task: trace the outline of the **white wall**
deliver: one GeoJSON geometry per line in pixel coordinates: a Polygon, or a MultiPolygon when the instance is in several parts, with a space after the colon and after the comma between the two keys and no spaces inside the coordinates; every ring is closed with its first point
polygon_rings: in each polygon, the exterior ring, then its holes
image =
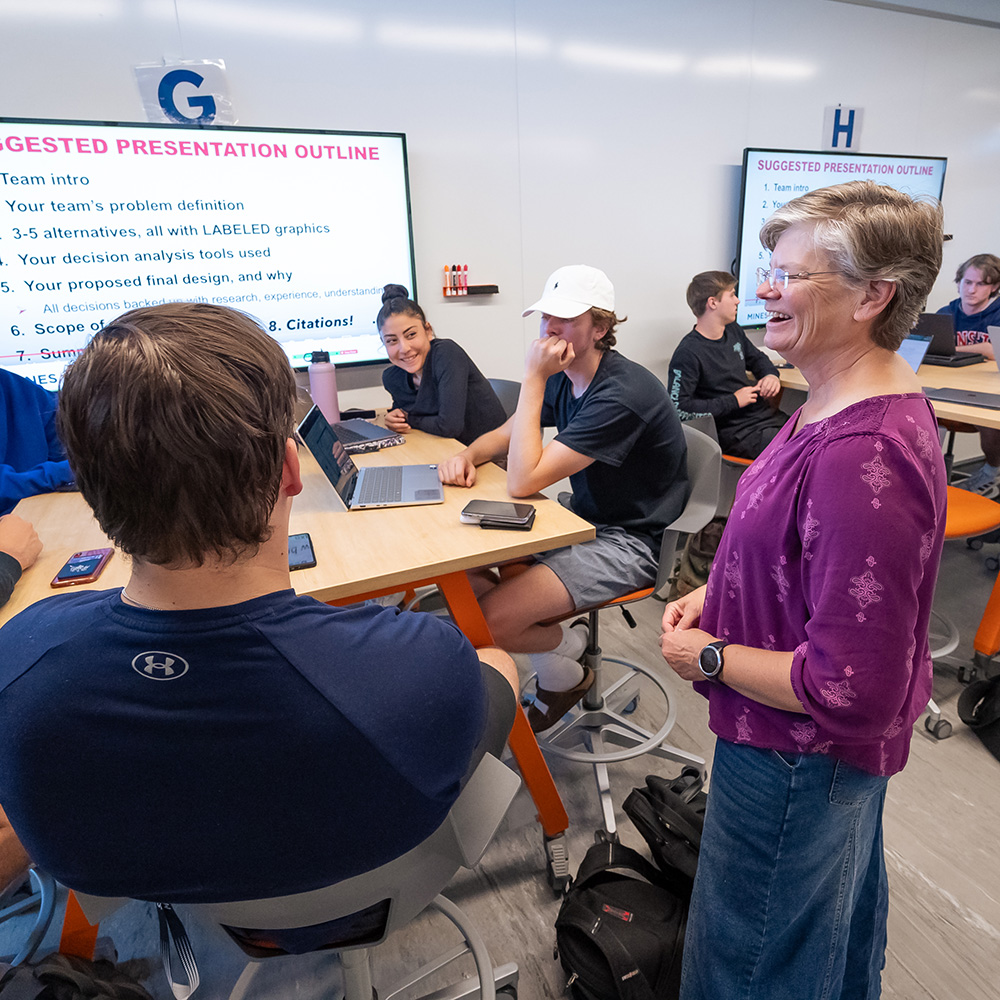
{"type": "MultiPolygon", "coordinates": [[[[864,151],[948,156],[945,196],[947,230],[955,235],[930,304],[935,308],[954,296],[953,267],[971,253],[1000,250],[995,190],[1000,156],[1000,29],[828,0],[618,0],[467,0],[454,6],[426,0],[113,0],[0,0],[0,114],[75,119],[143,120],[132,65],[163,59],[224,58],[239,119],[243,125],[407,132],[420,299],[439,334],[460,340],[487,374],[518,378],[525,341],[536,334],[537,321],[520,319],[520,309],[536,297],[548,272],[563,263],[585,262],[606,268],[616,285],[620,312],[629,315],[619,346],[662,376],[676,341],[691,327],[683,295],[690,276],[706,268],[728,268],[735,248],[742,147],[818,148],[825,105],[864,106],[864,151]],[[442,264],[468,261],[472,281],[499,283],[500,296],[445,301],[438,292],[442,264]]],[[[350,395],[351,403],[382,398],[369,391],[350,395]]]]}

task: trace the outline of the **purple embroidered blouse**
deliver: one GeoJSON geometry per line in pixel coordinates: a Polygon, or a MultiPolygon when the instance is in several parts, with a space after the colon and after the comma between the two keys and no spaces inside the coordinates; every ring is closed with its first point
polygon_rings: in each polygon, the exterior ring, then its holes
{"type": "Polygon", "coordinates": [[[725,532],[712,568],[700,627],[735,644],[794,653],[790,682],[806,711],[801,714],[766,707],[724,685],[705,682],[695,686],[710,700],[710,728],[724,740],[790,752],[829,753],[866,772],[889,775],[901,770],[907,760],[912,725],[930,698],[932,673],[927,639],[929,617],[943,541],[946,503],[945,474],[933,410],[922,393],[876,397],[858,403],[791,436],[798,415],[793,416],[756,461],[743,473],[725,532]]]}

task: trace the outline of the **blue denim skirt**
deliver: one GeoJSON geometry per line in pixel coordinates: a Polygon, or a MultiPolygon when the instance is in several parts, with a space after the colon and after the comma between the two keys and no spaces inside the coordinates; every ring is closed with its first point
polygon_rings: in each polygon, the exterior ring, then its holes
{"type": "Polygon", "coordinates": [[[793,754],[719,741],[716,746],[706,819],[685,944],[680,1000],[873,1000],[881,994],[880,976],[884,961],[888,892],[882,845],[882,811],[888,778],[871,775],[828,756],[793,754]]]}

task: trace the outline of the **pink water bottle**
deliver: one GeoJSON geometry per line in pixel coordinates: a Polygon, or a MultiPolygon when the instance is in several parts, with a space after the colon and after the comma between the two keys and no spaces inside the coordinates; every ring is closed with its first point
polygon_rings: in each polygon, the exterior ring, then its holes
{"type": "Polygon", "coordinates": [[[340,421],[340,414],[336,378],[336,367],[331,362],[327,351],[311,351],[308,372],[311,398],[320,409],[327,421],[332,424],[340,421]]]}

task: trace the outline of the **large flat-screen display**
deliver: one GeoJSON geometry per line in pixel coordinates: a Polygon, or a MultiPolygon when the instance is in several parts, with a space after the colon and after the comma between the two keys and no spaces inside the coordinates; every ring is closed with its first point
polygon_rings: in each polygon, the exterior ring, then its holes
{"type": "Polygon", "coordinates": [[[181,299],[228,305],[253,315],[283,346],[295,368],[305,367],[309,352],[325,348],[337,365],[386,361],[374,323],[384,283],[397,282],[416,292],[404,134],[36,120],[0,118],[0,365],[54,389],[65,366],[106,322],[128,309],[181,299]]]}
{"type": "Polygon", "coordinates": [[[766,320],[762,301],[756,298],[756,268],[769,266],[769,253],[760,243],[759,230],[767,218],[787,201],[812,190],[852,180],[871,180],[894,187],[913,196],[928,195],[938,199],[942,196],[947,158],[899,155],[822,152],[793,150],[746,148],[744,154],[737,266],[739,306],[737,321],[744,327],[761,326],[766,320]]]}

